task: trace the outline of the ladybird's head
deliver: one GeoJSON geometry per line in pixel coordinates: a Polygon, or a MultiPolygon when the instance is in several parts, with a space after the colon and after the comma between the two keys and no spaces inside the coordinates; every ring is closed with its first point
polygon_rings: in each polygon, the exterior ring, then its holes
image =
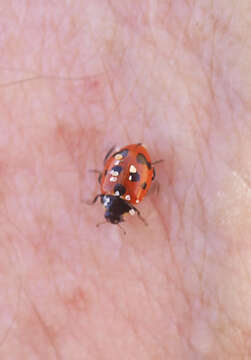
{"type": "Polygon", "coordinates": [[[117,224],[124,221],[123,216],[125,213],[129,213],[129,212],[131,208],[128,204],[126,200],[123,199],[118,196],[110,195],[105,195],[101,197],[101,201],[105,207],[106,208],[105,215],[105,219],[109,222],[113,224],[117,224]]]}

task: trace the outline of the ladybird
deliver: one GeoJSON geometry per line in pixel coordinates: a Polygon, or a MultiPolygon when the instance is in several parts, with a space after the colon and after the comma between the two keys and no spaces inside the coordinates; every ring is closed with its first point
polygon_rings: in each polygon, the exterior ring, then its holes
{"type": "Polygon", "coordinates": [[[142,221],[147,225],[146,221],[141,216],[139,211],[134,205],[140,203],[147,193],[155,176],[155,170],[149,154],[145,147],[141,143],[128,145],[115,152],[113,146],[104,158],[104,168],[103,172],[99,172],[99,180],[101,193],[96,196],[92,203],[95,203],[99,197],[105,208],[105,220],[113,224],[118,224],[124,221],[124,215],[128,214],[132,215],[137,214],[142,221]]]}

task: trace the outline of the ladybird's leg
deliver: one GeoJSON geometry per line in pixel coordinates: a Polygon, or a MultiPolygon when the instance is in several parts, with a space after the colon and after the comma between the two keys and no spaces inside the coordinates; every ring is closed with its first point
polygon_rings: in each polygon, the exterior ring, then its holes
{"type": "Polygon", "coordinates": [[[153,168],[153,172],[152,181],[155,179],[156,175],[155,168],[153,168]]]}
{"type": "Polygon", "coordinates": [[[163,162],[165,160],[161,159],[156,161],[155,161],[151,163],[151,165],[155,165],[163,162]]]}
{"type": "Polygon", "coordinates": [[[103,194],[97,194],[93,200],[84,200],[84,199],[80,201],[82,201],[88,205],[92,205],[96,203],[96,202],[99,197],[102,198],[103,196],[103,194]]]}
{"type": "Polygon", "coordinates": [[[94,169],[90,169],[89,172],[95,173],[99,174],[98,179],[99,185],[101,183],[102,173],[100,170],[94,169]]]}
{"type": "Polygon", "coordinates": [[[135,211],[140,220],[147,226],[148,224],[146,220],[142,217],[140,211],[135,207],[131,205],[130,204],[131,209],[135,211]]]}
{"type": "Polygon", "coordinates": [[[115,146],[114,146],[111,148],[110,149],[106,155],[104,159],[104,165],[106,161],[114,150],[115,150],[115,146]]]}
{"type": "Polygon", "coordinates": [[[90,169],[89,172],[101,174],[102,172],[100,170],[94,169],[90,169]]]}
{"type": "MultiPolygon", "coordinates": [[[[155,161],[151,163],[151,166],[154,165],[158,164],[164,161],[165,160],[162,159],[155,161]]],[[[153,175],[152,180],[154,180],[156,176],[155,168],[153,166],[153,175]]]]}
{"type": "Polygon", "coordinates": [[[96,227],[99,227],[101,225],[107,224],[107,221],[103,221],[103,222],[98,223],[97,222],[96,227]]]}
{"type": "Polygon", "coordinates": [[[117,224],[119,228],[120,228],[124,235],[126,235],[126,232],[122,226],[118,223],[119,224],[117,224]]]}
{"type": "Polygon", "coordinates": [[[95,204],[97,200],[100,196],[101,199],[103,196],[103,194],[97,194],[91,203],[91,204],[95,204]]]}
{"type": "MultiPolygon", "coordinates": [[[[153,184],[151,186],[149,192],[150,193],[156,192],[158,196],[160,188],[160,184],[159,184],[158,180],[155,180],[153,184]]],[[[152,182],[156,177],[156,172],[154,168],[153,167],[153,171],[152,182]]]]}

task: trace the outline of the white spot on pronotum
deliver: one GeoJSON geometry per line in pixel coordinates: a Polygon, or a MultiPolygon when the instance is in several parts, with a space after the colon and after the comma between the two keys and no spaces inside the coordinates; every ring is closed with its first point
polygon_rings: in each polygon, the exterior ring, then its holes
{"type": "Polygon", "coordinates": [[[127,200],[130,200],[131,198],[129,194],[125,196],[126,201],[127,200]]]}
{"type": "Polygon", "coordinates": [[[119,191],[115,191],[114,195],[116,196],[120,196],[120,195],[119,191]]]}
{"type": "Polygon", "coordinates": [[[131,165],[129,170],[131,174],[132,173],[136,173],[137,171],[136,167],[133,165],[131,165]]]}
{"type": "Polygon", "coordinates": [[[138,200],[137,198],[136,203],[139,203],[139,199],[138,200]]]}
{"type": "Polygon", "coordinates": [[[120,160],[124,157],[120,154],[121,153],[117,154],[116,153],[115,158],[116,160],[120,160]]]}
{"type": "Polygon", "coordinates": [[[117,177],[112,177],[114,176],[110,177],[110,182],[116,182],[117,181],[117,177]]]}
{"type": "Polygon", "coordinates": [[[130,215],[135,215],[135,213],[136,213],[134,209],[130,209],[129,211],[130,215]]]}
{"type": "Polygon", "coordinates": [[[111,175],[116,177],[117,176],[120,174],[116,171],[112,170],[110,172],[111,175]]]}
{"type": "Polygon", "coordinates": [[[114,164],[115,165],[119,165],[120,161],[121,160],[116,160],[114,164]]]}
{"type": "Polygon", "coordinates": [[[105,196],[104,195],[103,202],[104,206],[107,207],[110,201],[110,198],[105,196]]]}
{"type": "Polygon", "coordinates": [[[130,182],[132,180],[132,176],[130,174],[129,179],[130,182]]]}

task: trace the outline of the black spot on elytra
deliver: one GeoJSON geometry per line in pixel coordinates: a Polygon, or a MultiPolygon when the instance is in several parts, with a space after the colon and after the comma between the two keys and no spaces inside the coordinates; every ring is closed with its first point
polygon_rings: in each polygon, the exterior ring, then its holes
{"type": "Polygon", "coordinates": [[[107,168],[104,173],[105,177],[106,176],[108,171],[107,172],[107,168]]]}
{"type": "Polygon", "coordinates": [[[145,182],[141,184],[142,189],[145,190],[147,186],[147,183],[145,182]]]}
{"type": "Polygon", "coordinates": [[[135,172],[137,173],[130,173],[129,180],[133,182],[138,182],[140,180],[140,176],[139,173],[135,172]]]}
{"type": "Polygon", "coordinates": [[[145,156],[143,155],[145,154],[140,153],[138,155],[137,153],[136,160],[137,162],[141,164],[145,164],[148,168],[149,169],[151,169],[151,163],[148,161],[147,160],[145,156]]]}
{"type": "Polygon", "coordinates": [[[115,171],[119,173],[117,174],[120,174],[122,170],[122,167],[118,165],[116,167],[115,165],[112,169],[112,171],[115,171]]]}
{"type": "Polygon", "coordinates": [[[128,149],[124,149],[124,150],[117,152],[112,156],[114,157],[119,154],[124,158],[127,157],[129,150],[128,149]]]}
{"type": "Polygon", "coordinates": [[[114,194],[117,190],[119,192],[120,196],[124,195],[126,191],[125,187],[124,186],[120,184],[116,184],[114,187],[114,194]]]}

